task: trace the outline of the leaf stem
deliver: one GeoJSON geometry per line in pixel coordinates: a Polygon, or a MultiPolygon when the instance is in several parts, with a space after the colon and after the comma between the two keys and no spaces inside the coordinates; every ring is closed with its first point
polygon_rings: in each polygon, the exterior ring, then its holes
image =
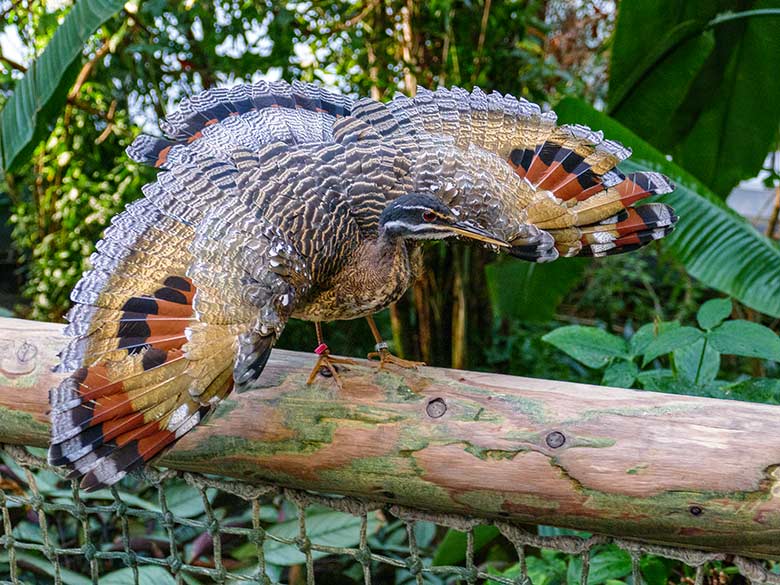
{"type": "Polygon", "coordinates": [[[694,382],[694,384],[698,386],[699,382],[699,378],[701,370],[703,364],[704,356],[707,346],[708,340],[705,335],[700,357],[694,382]]]}
{"type": "Polygon", "coordinates": [[[706,28],[710,28],[730,21],[757,16],[780,16],[780,9],[767,8],[763,9],[757,9],[738,12],[727,12],[716,15],[707,25],[706,28]]]}

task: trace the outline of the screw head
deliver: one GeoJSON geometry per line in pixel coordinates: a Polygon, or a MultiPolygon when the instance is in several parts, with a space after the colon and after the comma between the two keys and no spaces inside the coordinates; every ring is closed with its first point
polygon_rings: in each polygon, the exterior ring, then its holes
{"type": "Polygon", "coordinates": [[[561,447],[565,443],[566,439],[565,435],[559,431],[552,431],[546,436],[545,441],[547,445],[551,448],[555,449],[561,447]]]}
{"type": "Polygon", "coordinates": [[[32,344],[27,341],[24,341],[17,351],[16,355],[19,362],[25,363],[30,361],[34,359],[37,355],[38,351],[36,346],[32,344]]]}
{"type": "Polygon", "coordinates": [[[442,398],[434,398],[427,403],[426,407],[426,411],[428,415],[432,418],[438,418],[444,415],[447,410],[447,406],[445,402],[442,398]]]}

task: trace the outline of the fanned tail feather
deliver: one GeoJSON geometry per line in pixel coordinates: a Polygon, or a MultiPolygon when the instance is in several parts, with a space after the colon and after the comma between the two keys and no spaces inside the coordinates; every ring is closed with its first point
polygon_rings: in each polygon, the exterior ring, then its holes
{"type": "Polygon", "coordinates": [[[548,261],[558,256],[604,256],[631,251],[663,237],[673,230],[677,217],[669,206],[658,203],[634,206],[645,198],[671,192],[675,187],[665,176],[655,172],[636,172],[625,175],[615,166],[630,155],[630,150],[615,142],[603,140],[602,134],[581,126],[561,126],[551,131],[542,143],[533,148],[514,148],[509,155],[509,161],[516,173],[533,187],[536,193],[526,210],[528,222],[552,236],[555,253],[543,246],[530,247],[526,245],[513,248],[510,253],[524,259],[540,262],[548,261]]]}
{"type": "Polygon", "coordinates": [[[72,341],[63,354],[63,362],[84,364],[50,393],[52,432],[49,460],[51,464],[65,466],[71,470],[71,477],[83,477],[82,486],[90,490],[114,483],[131,470],[150,460],[199,422],[232,388],[234,337],[215,327],[199,333],[211,337],[208,355],[193,363],[187,353],[188,329],[194,325],[191,302],[196,291],[189,280],[178,275],[165,278],[154,295],[128,297],[120,310],[111,307],[117,301],[100,293],[94,301],[97,307],[88,313],[76,311],[75,318],[89,317],[91,324],[86,326],[76,321],[69,328],[85,333],[72,341]]]}

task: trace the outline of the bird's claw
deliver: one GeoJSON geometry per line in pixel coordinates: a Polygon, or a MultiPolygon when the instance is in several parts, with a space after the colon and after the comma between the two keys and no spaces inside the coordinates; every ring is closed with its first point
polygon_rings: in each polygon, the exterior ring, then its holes
{"type": "Polygon", "coordinates": [[[348,365],[357,365],[357,362],[351,359],[334,357],[330,355],[328,347],[324,344],[320,344],[315,350],[319,357],[308,378],[307,384],[312,384],[318,375],[325,377],[332,377],[341,391],[343,388],[343,384],[339,375],[337,364],[348,365]]]}
{"type": "Polygon", "coordinates": [[[367,359],[372,360],[379,370],[384,370],[388,364],[396,365],[397,366],[408,369],[415,369],[421,366],[426,366],[425,362],[420,362],[403,359],[393,355],[387,348],[382,348],[377,351],[372,352],[368,354],[367,359]]]}

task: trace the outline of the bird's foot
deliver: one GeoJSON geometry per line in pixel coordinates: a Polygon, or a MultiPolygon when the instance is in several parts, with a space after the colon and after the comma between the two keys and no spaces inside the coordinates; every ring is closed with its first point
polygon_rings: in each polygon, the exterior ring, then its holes
{"type": "Polygon", "coordinates": [[[384,370],[388,364],[390,364],[409,369],[415,369],[421,366],[425,366],[425,362],[420,362],[402,359],[392,354],[388,349],[386,344],[384,342],[376,344],[376,351],[369,353],[367,357],[368,359],[373,361],[379,370],[384,370]]]}
{"type": "Polygon", "coordinates": [[[332,377],[336,383],[339,389],[343,389],[343,384],[339,375],[337,364],[348,365],[357,365],[357,362],[351,359],[334,357],[330,355],[329,350],[326,344],[322,343],[314,350],[319,357],[307,380],[307,384],[312,384],[318,375],[325,377],[332,377]]]}

